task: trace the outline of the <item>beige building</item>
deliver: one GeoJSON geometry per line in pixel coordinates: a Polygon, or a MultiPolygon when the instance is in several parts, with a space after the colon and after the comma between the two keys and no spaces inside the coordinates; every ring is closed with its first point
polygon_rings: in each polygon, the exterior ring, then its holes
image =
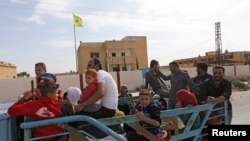
{"type": "Polygon", "coordinates": [[[206,55],[204,56],[200,56],[191,58],[187,58],[183,59],[175,60],[179,65],[181,67],[195,67],[197,63],[202,61],[206,62],[209,66],[223,65],[224,66],[241,65],[243,65],[250,64],[250,51],[246,51],[230,52],[226,52],[221,54],[220,57],[221,62],[222,63],[218,64],[218,58],[216,54],[216,51],[212,51],[210,52],[206,52],[206,55]]]}
{"type": "Polygon", "coordinates": [[[89,60],[90,59],[94,57],[98,57],[100,60],[102,64],[103,70],[106,70],[110,72],[115,71],[118,69],[122,71],[128,71],[135,70],[148,67],[147,43],[146,37],[144,36],[127,36],[120,40],[115,40],[100,42],[81,42],[77,51],[78,69],[78,73],[84,73],[86,70],[87,64],[89,60]]]}
{"type": "Polygon", "coordinates": [[[17,78],[17,69],[15,65],[13,64],[1,61],[0,64],[0,79],[15,78],[17,78]]]}

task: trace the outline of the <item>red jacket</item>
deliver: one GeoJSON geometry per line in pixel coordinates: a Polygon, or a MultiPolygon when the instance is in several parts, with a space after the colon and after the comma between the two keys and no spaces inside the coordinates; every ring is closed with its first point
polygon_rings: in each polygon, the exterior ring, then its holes
{"type": "Polygon", "coordinates": [[[92,83],[88,84],[88,85],[85,89],[80,99],[80,103],[84,102],[85,101],[90,97],[96,92],[98,83],[97,79],[95,79],[92,83]]]}
{"type": "MultiPolygon", "coordinates": [[[[20,116],[30,116],[32,119],[32,121],[42,120],[47,119],[54,118],[62,116],[61,108],[58,102],[53,99],[49,97],[43,97],[41,96],[36,100],[29,102],[23,103],[22,99],[18,101],[11,106],[8,110],[8,114],[13,117],[20,116]]],[[[61,133],[64,131],[63,128],[60,127],[56,125],[48,125],[50,126],[45,126],[34,128],[32,135],[35,137],[41,136],[45,136],[53,134],[61,133]]]]}

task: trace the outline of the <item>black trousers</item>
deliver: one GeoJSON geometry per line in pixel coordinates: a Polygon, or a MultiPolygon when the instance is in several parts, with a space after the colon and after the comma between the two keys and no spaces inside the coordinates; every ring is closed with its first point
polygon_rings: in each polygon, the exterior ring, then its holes
{"type": "MultiPolygon", "coordinates": [[[[107,134],[99,129],[93,125],[89,124],[91,123],[83,122],[74,122],[69,124],[70,125],[74,127],[79,130],[82,130],[90,134],[96,138],[102,138],[108,136],[107,134]]],[[[109,109],[105,107],[102,107],[101,109],[95,112],[90,112],[82,111],[78,113],[75,114],[78,115],[86,115],[92,117],[96,119],[112,117],[115,115],[116,110],[112,109],[109,109]]],[[[110,126],[107,127],[111,128],[113,131],[118,132],[119,132],[121,128],[120,125],[114,125],[110,126]]]]}
{"type": "Polygon", "coordinates": [[[102,106],[101,109],[95,112],[87,112],[83,110],[78,113],[75,114],[80,115],[84,115],[92,117],[96,119],[103,118],[113,117],[115,114],[116,110],[112,109],[108,109],[108,108],[102,106]]]}

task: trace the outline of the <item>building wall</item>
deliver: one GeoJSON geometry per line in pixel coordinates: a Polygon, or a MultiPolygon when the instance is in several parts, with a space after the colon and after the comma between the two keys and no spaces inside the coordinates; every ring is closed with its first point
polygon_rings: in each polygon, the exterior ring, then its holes
{"type": "MultiPolygon", "coordinates": [[[[36,78],[32,77],[31,77],[29,78],[5,79],[0,79],[0,103],[11,102],[16,101],[19,96],[25,91],[31,87],[30,82],[36,78]]],[[[128,86],[129,91],[135,90],[136,87],[141,87],[139,86],[145,85],[145,80],[143,79],[142,70],[136,70],[132,71],[121,71],[119,72],[120,80],[118,84],[118,77],[117,72],[109,72],[116,82],[117,86],[126,85],[128,86]]],[[[73,75],[63,75],[57,76],[57,83],[60,84],[60,89],[65,93],[70,86],[75,86],[80,88],[80,75],[75,74],[73,75]]],[[[250,66],[248,65],[242,65],[240,66],[225,66],[225,75],[228,76],[241,76],[243,77],[250,76],[250,66]]],[[[197,75],[195,66],[191,68],[180,68],[186,70],[187,70],[190,77],[193,77],[197,75]]],[[[167,69],[161,69],[162,73],[168,76],[171,72],[167,69]]],[[[83,75],[82,74],[82,79],[84,83],[83,89],[84,88],[86,87],[85,79],[85,76],[83,75]]],[[[208,67],[208,73],[212,74],[212,67],[208,67]]],[[[170,81],[164,81],[166,85],[170,85],[170,81]]]]}
{"type": "Polygon", "coordinates": [[[1,61],[0,64],[0,79],[16,78],[17,78],[17,70],[15,65],[13,64],[1,61]]]}
{"type": "MultiPolygon", "coordinates": [[[[241,51],[237,52],[232,52],[222,53],[221,56],[221,60],[222,60],[220,65],[226,66],[229,65],[229,66],[236,65],[245,65],[250,59],[250,51],[241,51]]],[[[213,66],[217,65],[218,62],[216,60],[216,52],[214,51],[209,51],[211,52],[206,52],[206,55],[204,56],[200,56],[196,57],[188,58],[183,59],[175,60],[179,65],[181,67],[195,67],[198,62],[202,61],[206,62],[209,66],[213,66]]]]}
{"type": "Polygon", "coordinates": [[[90,52],[94,52],[99,53],[100,56],[99,57],[102,63],[103,63],[102,66],[105,65],[104,58],[106,58],[104,45],[103,43],[96,43],[98,42],[92,43],[85,43],[81,42],[79,47],[77,51],[77,55],[78,57],[77,56],[78,66],[77,64],[78,68],[78,73],[84,73],[86,71],[87,65],[88,62],[91,57],[90,56],[90,52]]]}
{"type": "Polygon", "coordinates": [[[121,70],[131,70],[135,70],[147,67],[148,65],[147,45],[146,38],[145,36],[127,36],[120,40],[114,40],[102,42],[92,42],[94,43],[81,42],[77,52],[78,58],[78,72],[80,73],[84,73],[86,69],[88,61],[92,57],[94,57],[89,54],[94,53],[99,53],[99,57],[97,56],[100,60],[102,64],[103,69],[108,71],[110,72],[115,71],[118,67],[120,71],[121,70]]]}

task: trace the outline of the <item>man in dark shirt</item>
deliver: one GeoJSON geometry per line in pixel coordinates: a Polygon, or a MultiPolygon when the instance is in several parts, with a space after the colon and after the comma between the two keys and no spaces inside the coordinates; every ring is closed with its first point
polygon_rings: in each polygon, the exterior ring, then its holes
{"type": "Polygon", "coordinates": [[[162,73],[161,72],[159,69],[159,65],[158,61],[154,60],[151,60],[150,65],[150,69],[147,73],[146,71],[145,78],[145,89],[148,89],[148,85],[150,85],[155,93],[159,95],[160,95],[161,98],[166,97],[166,98],[169,97],[169,93],[165,84],[163,81],[163,80],[167,80],[167,76],[162,73]]]}
{"type": "MultiPolygon", "coordinates": [[[[218,107],[224,106],[224,103],[221,103],[224,101],[228,100],[227,101],[228,109],[227,107],[228,124],[231,124],[232,118],[232,105],[230,101],[230,97],[232,93],[232,85],[230,81],[224,78],[225,72],[225,71],[224,67],[220,66],[217,66],[213,68],[213,78],[206,82],[204,84],[201,90],[202,95],[207,99],[205,99],[208,103],[219,103],[218,105],[215,106],[218,107]]],[[[220,115],[224,113],[224,109],[216,111],[217,114],[220,115]]]]}
{"type": "MultiPolygon", "coordinates": [[[[209,80],[212,79],[212,75],[207,73],[208,66],[207,64],[203,62],[199,62],[197,65],[197,76],[193,78],[193,82],[199,86],[199,88],[200,90],[203,84],[204,83],[209,80]]],[[[201,97],[203,95],[199,95],[201,96],[197,97],[199,105],[200,104],[206,103],[207,102],[202,102],[202,99],[205,99],[201,97]]]]}
{"type": "Polygon", "coordinates": [[[168,101],[168,109],[174,109],[176,105],[176,92],[181,89],[185,89],[189,88],[191,92],[193,92],[196,96],[196,98],[198,94],[199,96],[199,90],[198,86],[194,83],[190,77],[187,72],[180,69],[178,63],[174,61],[170,63],[169,64],[169,65],[171,73],[172,74],[168,75],[166,79],[169,80],[170,80],[171,86],[170,93],[168,101]]]}

